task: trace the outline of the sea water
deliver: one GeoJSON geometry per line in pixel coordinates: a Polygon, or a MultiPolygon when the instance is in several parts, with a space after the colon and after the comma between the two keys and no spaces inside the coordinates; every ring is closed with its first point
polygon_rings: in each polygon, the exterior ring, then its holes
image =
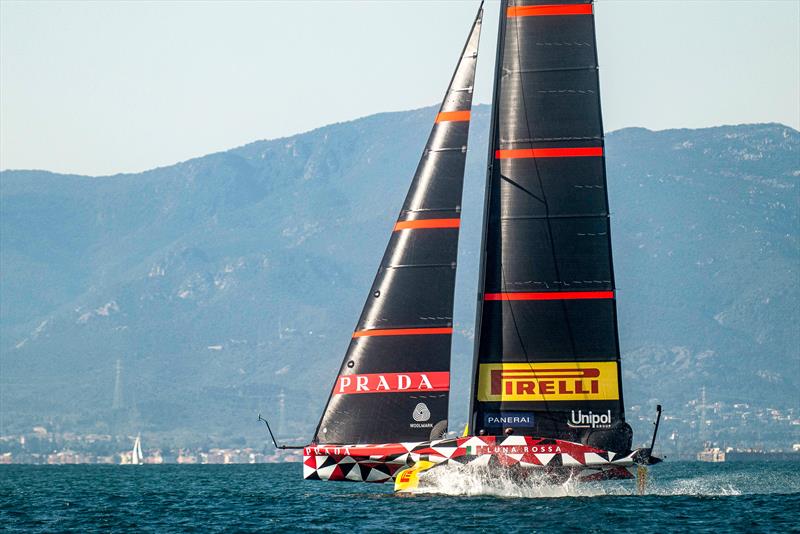
{"type": "Polygon", "coordinates": [[[246,531],[389,532],[572,532],[800,532],[800,463],[721,463],[667,462],[651,468],[646,495],[637,495],[634,481],[587,484],[568,483],[561,487],[496,483],[445,476],[433,486],[414,494],[394,494],[390,484],[302,481],[300,464],[257,465],[31,466],[0,466],[0,530],[44,532],[102,532],[127,530],[141,532],[242,532],[246,531]]]}

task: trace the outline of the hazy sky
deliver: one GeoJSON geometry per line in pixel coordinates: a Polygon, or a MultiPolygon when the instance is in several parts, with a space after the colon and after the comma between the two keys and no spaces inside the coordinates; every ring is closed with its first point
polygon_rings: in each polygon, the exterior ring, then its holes
{"type": "MultiPolygon", "coordinates": [[[[215,2],[1,2],[0,7],[0,168],[35,168],[94,175],[145,170],[262,139],[280,137],[382,111],[411,109],[439,102],[477,9],[478,1],[382,2],[351,1],[215,2]]],[[[629,125],[657,129],[774,121],[800,127],[800,1],[642,1],[600,0],[595,4],[605,127],[609,131],[629,125]]],[[[489,103],[499,1],[488,1],[476,85],[476,102],[489,103]]]]}

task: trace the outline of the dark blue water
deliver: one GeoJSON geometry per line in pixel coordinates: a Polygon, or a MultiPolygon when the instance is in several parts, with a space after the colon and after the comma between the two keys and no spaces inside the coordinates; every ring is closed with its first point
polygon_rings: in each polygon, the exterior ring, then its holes
{"type": "Polygon", "coordinates": [[[614,483],[602,485],[555,488],[470,487],[466,482],[439,489],[461,495],[424,494],[394,495],[389,485],[301,481],[299,464],[218,466],[0,466],[0,531],[57,531],[228,532],[254,531],[413,532],[451,531],[531,532],[800,532],[800,463],[730,463],[724,464],[666,463],[651,470],[651,483],[645,496],[635,496],[633,484],[614,483]]]}

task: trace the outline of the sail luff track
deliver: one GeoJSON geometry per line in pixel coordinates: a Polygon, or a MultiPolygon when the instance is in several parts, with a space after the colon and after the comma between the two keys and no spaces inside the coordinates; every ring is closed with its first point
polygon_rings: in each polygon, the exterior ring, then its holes
{"type": "Polygon", "coordinates": [[[615,299],[593,9],[591,0],[514,0],[502,2],[491,138],[485,237],[481,247],[485,266],[480,285],[479,323],[476,332],[477,369],[474,375],[473,428],[493,434],[510,427],[521,434],[581,441],[616,452],[630,447],[630,429],[624,422],[615,299]]]}
{"type": "Polygon", "coordinates": [[[474,22],[439,110],[418,166],[333,388],[328,403],[315,433],[314,442],[321,444],[343,444],[423,441],[440,437],[447,430],[451,341],[453,328],[453,301],[464,170],[471,112],[474,77],[482,18],[482,6],[474,22]]]}
{"type": "Polygon", "coordinates": [[[466,431],[476,433],[477,429],[476,417],[476,399],[478,368],[480,357],[480,345],[478,341],[480,337],[483,309],[483,286],[485,278],[486,264],[486,241],[488,229],[490,203],[493,171],[495,164],[494,152],[497,145],[497,127],[498,113],[497,98],[502,69],[503,44],[505,39],[506,17],[506,0],[502,0],[499,16],[493,88],[493,100],[491,111],[488,154],[487,161],[487,173],[482,216],[482,228],[481,233],[478,283],[479,287],[476,306],[475,331],[475,340],[471,378],[471,389],[469,397],[469,408],[466,431]]]}

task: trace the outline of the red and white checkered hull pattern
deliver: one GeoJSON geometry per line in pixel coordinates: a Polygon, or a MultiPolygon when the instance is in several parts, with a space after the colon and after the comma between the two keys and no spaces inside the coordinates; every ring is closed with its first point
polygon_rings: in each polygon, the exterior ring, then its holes
{"type": "Polygon", "coordinates": [[[629,469],[635,465],[636,450],[624,456],[576,443],[554,439],[519,436],[498,437],[492,436],[475,436],[427,442],[383,444],[333,445],[308,446],[304,450],[304,478],[315,480],[336,480],[366,482],[391,482],[398,471],[423,459],[438,464],[445,463],[460,466],[486,466],[490,468],[526,468],[553,471],[568,471],[578,478],[584,480],[625,479],[634,478],[629,469]]]}

